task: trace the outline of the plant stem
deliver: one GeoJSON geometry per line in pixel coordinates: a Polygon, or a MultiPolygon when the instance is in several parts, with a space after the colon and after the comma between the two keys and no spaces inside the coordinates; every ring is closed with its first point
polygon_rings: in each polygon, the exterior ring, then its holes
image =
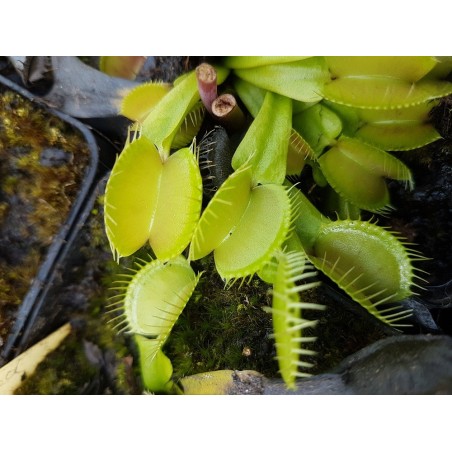
{"type": "Polygon", "coordinates": [[[218,121],[221,125],[230,130],[234,131],[242,129],[246,123],[246,119],[244,114],[238,105],[235,97],[231,94],[222,94],[215,99],[212,104],[212,114],[218,121]]]}
{"type": "Polygon", "coordinates": [[[300,210],[298,211],[303,213],[296,216],[294,220],[294,228],[307,254],[312,253],[314,245],[317,239],[318,234],[321,228],[322,224],[330,223],[329,219],[321,214],[317,209],[300,190],[292,186],[290,182],[286,181],[284,185],[289,186],[295,208],[300,210]]]}
{"type": "Polygon", "coordinates": [[[212,114],[212,105],[213,101],[217,98],[217,75],[216,71],[214,67],[207,63],[201,63],[196,69],[196,74],[198,86],[200,97],[204,105],[209,113],[212,114]]]}

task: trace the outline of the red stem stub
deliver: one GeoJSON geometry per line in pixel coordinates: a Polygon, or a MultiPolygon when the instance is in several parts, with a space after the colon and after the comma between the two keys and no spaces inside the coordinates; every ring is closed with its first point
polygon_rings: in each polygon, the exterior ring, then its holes
{"type": "Polygon", "coordinates": [[[217,76],[216,71],[214,67],[207,63],[201,63],[196,69],[196,73],[200,97],[204,105],[209,112],[212,113],[212,103],[217,97],[217,76]]]}

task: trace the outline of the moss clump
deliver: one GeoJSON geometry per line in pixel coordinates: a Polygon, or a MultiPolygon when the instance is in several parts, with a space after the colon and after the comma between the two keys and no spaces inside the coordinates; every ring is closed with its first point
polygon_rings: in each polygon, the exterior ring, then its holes
{"type": "Polygon", "coordinates": [[[256,278],[249,283],[236,284],[226,289],[214,268],[213,257],[209,256],[196,263],[200,270],[205,272],[186,307],[179,318],[165,346],[165,351],[173,363],[175,381],[185,376],[203,372],[223,369],[244,370],[255,370],[270,376],[277,374],[277,364],[274,359],[274,343],[270,336],[272,332],[272,324],[271,315],[263,311],[263,307],[270,306],[271,302],[268,285],[256,278]]]}
{"type": "Polygon", "coordinates": [[[83,136],[69,125],[16,93],[8,90],[0,92],[0,303],[0,346],[6,338],[17,309],[44,259],[47,249],[66,219],[77,194],[90,158],[90,153],[83,136]]]}
{"type": "Polygon", "coordinates": [[[95,393],[95,389],[99,386],[101,377],[100,371],[100,367],[88,361],[83,351],[77,338],[73,335],[59,346],[58,350],[48,355],[43,363],[40,364],[33,375],[29,378],[25,377],[24,381],[20,387],[15,391],[15,394],[57,394],[62,395],[95,393]],[[39,378],[35,378],[36,374],[39,378]]]}

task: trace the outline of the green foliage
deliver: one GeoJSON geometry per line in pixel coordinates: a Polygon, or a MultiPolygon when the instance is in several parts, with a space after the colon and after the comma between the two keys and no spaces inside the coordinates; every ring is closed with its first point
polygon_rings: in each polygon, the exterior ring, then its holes
{"type": "Polygon", "coordinates": [[[413,183],[411,173],[405,164],[389,153],[353,138],[342,137],[318,159],[323,175],[331,186],[339,195],[355,204],[359,208],[373,212],[384,212],[390,205],[390,199],[385,178],[403,181],[411,187],[413,183]]]}
{"type": "Polygon", "coordinates": [[[163,162],[156,148],[145,136],[141,136],[125,148],[117,161],[108,181],[106,189],[105,221],[106,229],[113,253],[118,258],[133,254],[149,240],[152,250],[159,259],[167,260],[180,254],[189,243],[201,209],[202,187],[200,171],[192,151],[188,148],[184,148],[174,153],[163,162]]]}
{"type": "Polygon", "coordinates": [[[201,116],[190,116],[200,97],[197,86],[196,70],[184,75],[175,82],[172,89],[151,107],[138,130],[141,136],[127,145],[112,171],[106,194],[106,230],[116,257],[133,254],[148,240],[157,259],[148,264],[127,282],[126,296],[121,301],[125,314],[126,329],[139,334],[142,348],[147,356],[142,362],[143,379],[150,390],[170,392],[172,369],[162,347],[199,279],[191,272],[190,261],[198,261],[212,253],[216,272],[229,285],[238,279],[251,281],[254,274],[273,286],[271,309],[277,358],[281,374],[287,386],[293,388],[297,376],[306,375],[299,368],[310,366],[299,358],[310,353],[303,345],[314,338],[302,336],[302,329],[315,323],[303,320],[302,310],[321,308],[315,303],[302,301],[304,292],[318,284],[304,281],[313,276],[311,263],[377,319],[392,326],[403,327],[401,320],[410,314],[400,308],[400,301],[411,294],[415,276],[413,261],[422,258],[393,234],[375,224],[359,220],[360,209],[378,213],[390,211],[390,198],[385,179],[403,181],[409,189],[414,183],[409,168],[388,151],[413,149],[440,137],[428,119],[433,101],[452,92],[452,83],[443,79],[450,70],[450,62],[428,57],[228,57],[216,69],[219,88],[237,95],[251,116],[251,124],[244,129],[232,159],[233,172],[221,185],[210,201],[201,205],[201,185],[196,143],[190,150],[175,138],[180,131],[187,141],[198,133],[201,116]],[[306,164],[312,168],[317,182],[333,191],[338,220],[327,218],[295,187],[285,181],[286,176],[296,174],[302,177],[306,164]],[[170,279],[167,272],[177,262],[176,280],[170,279]]]}
{"type": "Polygon", "coordinates": [[[280,184],[284,181],[286,174],[286,165],[291,125],[292,105],[290,99],[268,91],[258,113],[235,152],[232,161],[232,168],[237,169],[248,162],[252,166],[253,182],[264,184],[273,183],[280,184]]]}
{"type": "Polygon", "coordinates": [[[147,57],[139,56],[101,56],[99,63],[99,69],[103,72],[109,75],[113,76],[127,79],[134,80],[142,67],[147,57]]]}
{"type": "Polygon", "coordinates": [[[281,374],[288,388],[295,389],[295,378],[309,375],[300,371],[299,367],[313,367],[310,363],[301,360],[301,355],[314,355],[313,351],[303,349],[300,344],[314,341],[316,337],[303,336],[302,331],[307,328],[312,328],[318,322],[302,319],[302,309],[323,309],[324,306],[312,303],[302,303],[299,298],[299,293],[309,288],[314,287],[320,283],[312,283],[305,285],[299,285],[300,281],[316,275],[316,273],[310,271],[313,267],[309,265],[304,253],[299,251],[294,251],[287,253],[277,253],[276,258],[277,262],[273,282],[273,306],[269,310],[272,314],[275,343],[278,362],[281,374]]]}
{"type": "Polygon", "coordinates": [[[153,108],[171,89],[171,85],[166,83],[151,82],[142,84],[131,90],[124,98],[121,104],[120,114],[130,119],[141,123],[149,114],[153,108]]]}
{"type": "Polygon", "coordinates": [[[269,64],[245,69],[232,67],[236,75],[242,79],[266,90],[274,92],[292,99],[304,102],[313,102],[321,100],[322,96],[320,93],[322,88],[329,78],[328,67],[324,58],[318,57],[313,57],[291,62],[284,62],[276,64],[269,64]]]}
{"type": "Polygon", "coordinates": [[[124,312],[117,326],[135,335],[140,355],[140,364],[142,369],[143,383],[148,390],[155,392],[162,392],[167,387],[172,374],[172,367],[168,358],[163,354],[162,349],[173,327],[191,295],[199,279],[188,263],[181,255],[164,263],[158,260],[152,260],[148,263],[138,264],[138,269],[130,275],[125,275],[122,284],[118,281],[120,293],[113,298],[120,298],[112,303],[112,307],[121,306],[124,312]]]}

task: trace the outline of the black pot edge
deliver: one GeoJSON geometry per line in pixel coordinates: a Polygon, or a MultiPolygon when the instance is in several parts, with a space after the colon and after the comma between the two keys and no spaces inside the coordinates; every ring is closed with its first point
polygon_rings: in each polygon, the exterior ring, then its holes
{"type": "Polygon", "coordinates": [[[42,332],[36,329],[36,325],[40,324],[39,320],[43,318],[42,311],[53,303],[59,303],[52,295],[54,295],[54,291],[63,286],[65,282],[59,282],[59,273],[64,267],[69,257],[74,251],[74,245],[82,229],[85,225],[95,204],[98,197],[104,193],[108,174],[102,177],[95,185],[88,196],[73,228],[71,229],[64,246],[61,250],[48,276],[46,284],[40,293],[29,314],[16,348],[16,355],[25,350],[38,341],[42,335],[48,334],[68,321],[71,309],[66,309],[62,306],[55,306],[55,311],[64,313],[58,316],[58,321],[49,326],[42,332]]]}
{"type": "Polygon", "coordinates": [[[94,184],[98,168],[98,145],[91,131],[81,122],[63,113],[48,107],[26,90],[0,75],[0,84],[26,98],[32,102],[36,102],[50,114],[55,116],[67,123],[81,132],[90,151],[91,160],[85,171],[84,177],[81,183],[81,188],[79,193],[73,204],[68,217],[50,246],[34,280],[33,281],[27,294],[24,298],[18,311],[16,319],[3,347],[0,354],[0,366],[10,360],[13,356],[19,354],[14,349],[18,341],[32,309],[50,274],[57,258],[65,244],[69,235],[74,228],[74,224],[94,184]]]}

